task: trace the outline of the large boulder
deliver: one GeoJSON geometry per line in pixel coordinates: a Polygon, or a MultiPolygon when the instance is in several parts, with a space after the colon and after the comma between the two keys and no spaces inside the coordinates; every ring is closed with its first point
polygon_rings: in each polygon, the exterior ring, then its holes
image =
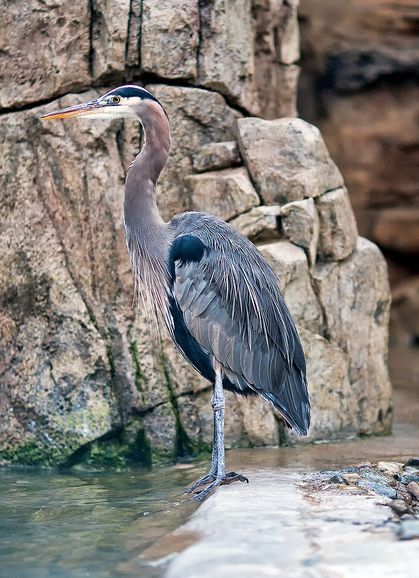
{"type": "Polygon", "coordinates": [[[269,121],[258,118],[243,118],[238,121],[238,136],[241,153],[262,199],[267,204],[284,204],[291,201],[301,200],[307,197],[316,197],[329,190],[343,186],[343,178],[330,156],[318,129],[300,119],[285,118],[269,121]]]}
{"type": "Polygon", "coordinates": [[[237,216],[244,211],[248,211],[259,204],[259,198],[253,187],[248,174],[244,167],[237,167],[239,168],[227,169],[220,171],[213,171],[196,175],[192,175],[186,178],[186,182],[190,190],[190,206],[192,210],[207,212],[212,213],[225,220],[229,220],[237,216]]]}

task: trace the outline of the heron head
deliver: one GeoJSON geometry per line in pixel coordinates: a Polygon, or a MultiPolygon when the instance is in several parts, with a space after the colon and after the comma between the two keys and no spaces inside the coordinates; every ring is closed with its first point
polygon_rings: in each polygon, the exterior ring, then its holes
{"type": "Polygon", "coordinates": [[[51,120],[78,117],[86,117],[98,119],[134,118],[140,120],[141,114],[146,112],[150,107],[158,106],[163,108],[160,102],[147,90],[139,86],[133,85],[124,85],[108,92],[97,99],[81,104],[69,107],[42,115],[41,118],[45,120],[51,120]]]}

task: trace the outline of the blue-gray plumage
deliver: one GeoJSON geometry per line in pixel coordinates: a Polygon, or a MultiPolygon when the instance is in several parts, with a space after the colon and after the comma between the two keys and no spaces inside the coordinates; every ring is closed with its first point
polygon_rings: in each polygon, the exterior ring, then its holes
{"type": "Polygon", "coordinates": [[[165,323],[173,340],[184,356],[213,385],[214,435],[213,452],[210,473],[188,489],[198,499],[204,499],[220,485],[238,481],[248,481],[245,477],[234,472],[226,473],[224,461],[224,388],[243,395],[260,395],[281,414],[287,424],[303,436],[307,433],[310,421],[310,406],[307,388],[305,358],[297,331],[280,291],[277,277],[252,243],[228,224],[210,214],[191,212],[177,215],[168,223],[163,222],[156,204],[155,183],[166,162],[170,146],[170,131],[168,117],[159,101],[145,89],[130,84],[109,92],[97,100],[45,115],[46,119],[86,116],[98,118],[131,117],[141,121],[145,137],[143,147],[128,171],[125,190],[124,215],[127,244],[136,283],[136,290],[145,307],[165,323]]]}

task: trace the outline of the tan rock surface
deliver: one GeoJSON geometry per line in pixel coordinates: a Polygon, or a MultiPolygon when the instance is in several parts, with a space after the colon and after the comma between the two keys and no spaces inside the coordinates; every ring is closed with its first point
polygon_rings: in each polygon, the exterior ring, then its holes
{"type": "Polygon", "coordinates": [[[141,63],[144,71],[154,73],[161,77],[171,79],[187,79],[196,78],[197,72],[197,56],[199,29],[200,31],[198,0],[182,0],[178,2],[171,0],[164,0],[157,2],[153,0],[143,0],[142,5],[141,63]]]}
{"type": "Polygon", "coordinates": [[[230,221],[231,225],[254,242],[270,239],[280,239],[279,226],[280,207],[276,206],[258,206],[245,213],[243,213],[230,221]]]}
{"type": "Polygon", "coordinates": [[[293,243],[303,248],[306,252],[310,264],[315,263],[319,236],[319,216],[315,205],[313,199],[306,199],[302,201],[295,201],[282,206],[280,211],[281,225],[281,229],[285,236],[293,243]]]}
{"type": "Polygon", "coordinates": [[[357,227],[354,215],[352,209],[347,189],[343,187],[336,190],[328,192],[320,196],[316,201],[316,205],[319,217],[320,229],[318,248],[318,255],[320,259],[329,260],[340,260],[349,256],[356,246],[358,235],[357,227]]]}
{"type": "Polygon", "coordinates": [[[136,49],[134,39],[128,36],[132,35],[138,41],[139,30],[129,26],[130,20],[130,12],[132,8],[130,0],[120,0],[116,2],[109,2],[105,0],[92,0],[90,17],[91,27],[90,33],[91,37],[91,73],[94,80],[106,80],[112,74],[118,73],[123,74],[128,56],[137,64],[138,62],[133,53],[136,49]]]}
{"type": "Polygon", "coordinates": [[[211,143],[203,146],[193,154],[193,166],[196,171],[201,172],[212,170],[218,170],[234,166],[240,164],[241,160],[237,143],[236,141],[226,141],[228,142],[211,143]]]}
{"type": "Polygon", "coordinates": [[[58,3],[53,8],[40,0],[31,2],[2,2],[2,25],[0,31],[0,108],[20,107],[29,103],[45,100],[73,89],[79,89],[88,85],[90,81],[89,66],[89,8],[87,2],[58,3]]]}
{"type": "Polygon", "coordinates": [[[243,166],[238,168],[228,169],[220,171],[213,171],[187,177],[185,181],[190,190],[190,209],[198,211],[209,212],[225,220],[229,220],[243,212],[251,209],[259,204],[259,197],[254,189],[249,177],[247,171],[243,166]]]}
{"type": "Polygon", "coordinates": [[[349,358],[349,380],[358,400],[357,415],[361,433],[371,433],[390,430],[392,417],[391,386],[388,375],[387,361],[388,324],[390,301],[390,293],[387,278],[387,271],[384,259],[378,248],[372,243],[359,237],[355,252],[344,261],[317,265],[314,275],[315,287],[325,315],[326,336],[340,346],[349,358]]]}
{"type": "Polygon", "coordinates": [[[218,91],[229,99],[239,104],[252,114],[257,114],[270,118],[295,115],[296,89],[299,67],[292,65],[299,57],[296,1],[286,2],[279,0],[273,2],[242,0],[215,0],[215,2],[202,4],[200,8],[200,36],[198,70],[198,83],[218,91]],[[240,27],[236,24],[240,14],[240,27]],[[266,86],[270,86],[273,90],[266,90],[266,86]]]}
{"type": "Polygon", "coordinates": [[[238,121],[238,134],[241,153],[260,195],[266,204],[281,204],[310,197],[316,197],[328,190],[336,188],[343,184],[342,176],[334,163],[331,159],[318,129],[300,119],[285,118],[269,121],[256,118],[243,118],[238,121]]]}

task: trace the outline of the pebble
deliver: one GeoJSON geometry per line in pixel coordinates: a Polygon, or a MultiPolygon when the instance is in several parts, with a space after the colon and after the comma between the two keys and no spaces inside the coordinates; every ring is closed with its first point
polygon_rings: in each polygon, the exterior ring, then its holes
{"type": "Polygon", "coordinates": [[[386,462],[382,461],[377,463],[377,469],[387,474],[392,476],[396,475],[401,471],[403,464],[395,462],[386,462]]]}
{"type": "Polygon", "coordinates": [[[404,468],[408,466],[414,466],[419,467],[419,457],[415,458],[411,458],[404,464],[404,468]]]}
{"type": "Polygon", "coordinates": [[[396,499],[397,493],[395,489],[381,483],[378,483],[374,481],[363,480],[358,483],[358,486],[372,491],[378,494],[392,499],[396,499]]]}
{"type": "Polygon", "coordinates": [[[395,485],[395,481],[394,478],[390,477],[382,472],[377,471],[370,467],[364,467],[359,469],[359,472],[361,477],[370,481],[375,482],[386,485],[395,485]]]}
{"type": "Polygon", "coordinates": [[[394,499],[390,504],[390,506],[395,513],[400,516],[404,514],[409,512],[409,508],[408,506],[403,500],[399,499],[394,499]]]}
{"type": "Polygon", "coordinates": [[[410,481],[407,486],[407,490],[413,495],[415,499],[419,501],[419,483],[414,481],[410,481]]]}
{"type": "Polygon", "coordinates": [[[404,540],[419,539],[419,520],[415,519],[401,520],[400,526],[398,529],[397,533],[400,540],[404,540]]]}
{"type": "Polygon", "coordinates": [[[359,474],[354,472],[355,473],[346,473],[341,476],[344,482],[348,484],[355,484],[361,477],[359,474]]]}
{"type": "Polygon", "coordinates": [[[419,474],[409,474],[401,476],[400,480],[402,483],[406,485],[410,483],[411,482],[415,482],[419,483],[419,474]]]}

